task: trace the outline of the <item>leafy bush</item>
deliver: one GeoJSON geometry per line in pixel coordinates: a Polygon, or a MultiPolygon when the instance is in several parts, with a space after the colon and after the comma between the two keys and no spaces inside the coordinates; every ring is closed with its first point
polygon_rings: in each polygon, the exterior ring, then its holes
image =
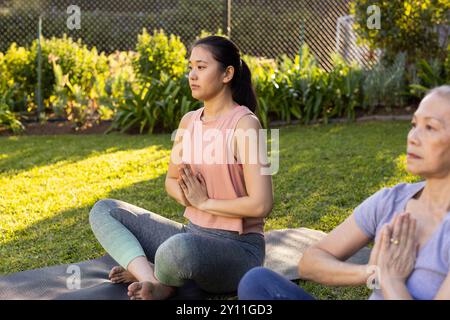
{"type": "Polygon", "coordinates": [[[364,95],[364,107],[369,107],[369,112],[373,112],[376,107],[384,107],[388,109],[397,106],[403,105],[406,93],[405,74],[406,53],[401,53],[397,55],[393,64],[388,64],[387,62],[381,61],[374,67],[366,72],[366,74],[363,85],[364,95]]]}
{"type": "Polygon", "coordinates": [[[329,117],[346,116],[352,120],[355,116],[355,108],[362,105],[362,93],[361,82],[363,75],[362,70],[355,65],[347,65],[343,59],[337,56],[334,59],[334,69],[328,73],[318,66],[315,58],[311,54],[306,44],[293,60],[285,55],[276,60],[259,59],[252,57],[245,57],[252,72],[258,98],[259,106],[258,115],[264,127],[268,126],[271,120],[281,120],[289,122],[293,119],[301,119],[305,124],[315,120],[322,119],[326,122],[329,117]]]}
{"type": "Polygon", "coordinates": [[[197,108],[200,104],[192,98],[188,80],[185,76],[187,69],[186,49],[180,39],[174,35],[166,36],[163,31],[154,31],[152,36],[144,29],[142,34],[138,36],[137,54],[132,57],[137,83],[130,80],[135,76],[131,72],[118,76],[116,81],[109,83],[111,91],[114,87],[120,91],[123,90],[123,95],[115,95],[113,103],[117,109],[110,131],[115,129],[124,132],[138,130],[140,134],[145,131],[149,132],[176,129],[181,117],[187,112],[197,108]]]}
{"type": "Polygon", "coordinates": [[[366,43],[373,49],[379,48],[384,50],[385,56],[389,61],[393,61],[398,52],[407,52],[408,64],[424,59],[428,60],[437,56],[443,62],[446,52],[444,47],[439,44],[439,26],[445,27],[450,24],[448,12],[450,8],[450,2],[447,0],[430,0],[426,1],[404,0],[399,1],[385,0],[356,0],[351,3],[351,11],[355,18],[355,30],[362,41],[366,43]],[[369,16],[366,9],[371,5],[376,5],[380,8],[381,14],[381,29],[370,29],[366,26],[369,16]]]}
{"type": "Polygon", "coordinates": [[[15,114],[9,110],[9,106],[1,101],[0,102],[0,128],[5,128],[10,130],[14,132],[12,133],[18,134],[24,131],[25,129],[24,127],[15,114]]]}
{"type": "Polygon", "coordinates": [[[137,80],[137,76],[133,67],[133,62],[136,57],[136,52],[121,52],[117,51],[117,52],[108,56],[109,73],[105,84],[108,97],[114,98],[112,100],[118,99],[124,96],[125,88],[127,84],[132,84],[137,80]]]}
{"type": "MultiPolygon", "coordinates": [[[[10,106],[12,102],[12,90],[7,90],[4,85],[5,81],[0,78],[0,94],[1,92],[0,99],[0,128],[5,128],[12,131],[16,134],[23,132],[25,128],[20,121],[18,116],[12,111],[10,106]]],[[[0,64],[1,62],[1,55],[0,57],[0,64]]]]}
{"type": "Polygon", "coordinates": [[[13,111],[25,111],[28,103],[32,101],[34,96],[34,91],[36,87],[36,82],[32,82],[32,78],[36,79],[34,75],[36,71],[33,69],[35,65],[34,61],[35,61],[30,51],[23,47],[17,47],[16,43],[12,43],[8,50],[6,52],[3,58],[3,68],[6,69],[5,72],[9,78],[11,87],[15,87],[11,94],[15,103],[11,106],[13,111]]]}
{"type": "Polygon", "coordinates": [[[75,84],[71,84],[68,75],[63,75],[62,68],[53,59],[53,68],[55,75],[54,97],[52,95],[52,102],[56,113],[61,116],[62,115],[73,123],[73,128],[77,130],[86,126],[89,122],[94,117],[95,107],[96,106],[94,97],[86,96],[80,86],[75,84]]]}
{"type": "MultiPolygon", "coordinates": [[[[64,35],[63,38],[41,39],[42,55],[42,91],[44,102],[47,107],[51,107],[52,96],[55,84],[55,77],[52,64],[48,57],[53,57],[57,59],[63,73],[68,76],[72,84],[80,86],[86,96],[92,89],[95,82],[94,74],[106,76],[108,69],[107,58],[102,54],[98,54],[95,48],[89,50],[80,40],[76,42],[64,35]]],[[[38,43],[36,39],[32,44],[30,48],[18,47],[14,42],[5,54],[4,60],[7,70],[15,86],[14,99],[17,106],[14,110],[23,111],[31,111],[34,106],[35,91],[37,87],[37,73],[38,43]]]]}
{"type": "Polygon", "coordinates": [[[7,73],[6,63],[4,60],[4,55],[1,51],[0,53],[0,96],[4,95],[6,92],[8,79],[10,78],[8,74],[7,73]]]}
{"type": "MultiPolygon", "coordinates": [[[[167,36],[161,31],[150,34],[144,29],[138,40],[136,52],[117,52],[108,56],[98,54],[95,48],[89,49],[80,40],[76,42],[65,36],[60,39],[42,39],[44,102],[51,111],[73,122],[75,129],[86,127],[102,119],[113,119],[111,130],[148,132],[174,130],[183,114],[200,106],[200,102],[193,100],[186,75],[187,69],[186,49],[179,39],[173,35],[167,36]]],[[[274,60],[249,56],[243,56],[251,71],[259,105],[256,113],[265,129],[275,120],[290,121],[297,119],[305,123],[318,120],[327,122],[329,118],[340,117],[355,118],[357,108],[368,109],[370,113],[379,106],[388,108],[402,104],[409,91],[405,79],[406,54],[399,54],[391,65],[388,61],[382,61],[371,70],[364,71],[356,65],[347,63],[339,56],[335,54],[333,68],[328,72],[320,67],[306,44],[293,58],[283,55],[274,60]]],[[[0,93],[10,87],[9,102],[5,101],[12,113],[21,101],[32,111],[36,85],[37,42],[34,42],[29,50],[12,44],[5,55],[0,54],[0,93]]],[[[445,65],[421,62],[418,66],[411,89],[419,90],[447,79],[448,59],[445,65]]],[[[210,32],[204,31],[199,37],[205,37],[210,32]]]]}
{"type": "Polygon", "coordinates": [[[328,74],[328,83],[326,95],[326,105],[322,105],[323,111],[323,118],[326,120],[331,117],[340,116],[345,116],[349,119],[354,119],[356,106],[362,107],[363,96],[362,95],[362,87],[361,83],[363,78],[363,72],[357,64],[347,64],[342,57],[336,54],[333,58],[334,67],[328,74]]]}
{"type": "Polygon", "coordinates": [[[161,79],[163,73],[172,78],[180,78],[186,71],[187,66],[186,55],[186,49],[180,38],[174,35],[166,36],[163,30],[155,31],[151,36],[144,27],[142,34],[138,35],[138,41],[136,46],[136,50],[138,54],[135,63],[136,72],[144,82],[152,78],[161,79]]]}
{"type": "Polygon", "coordinates": [[[281,99],[281,95],[277,96],[275,93],[279,86],[275,79],[275,74],[277,71],[277,62],[271,59],[266,59],[249,56],[242,56],[251,71],[252,75],[252,80],[258,100],[258,109],[256,110],[256,114],[260,120],[263,127],[267,128],[270,122],[269,113],[275,108],[273,107],[279,105],[281,99]]]}
{"type": "MultiPolygon", "coordinates": [[[[106,57],[103,53],[99,55],[95,48],[89,49],[79,39],[76,43],[65,35],[61,38],[43,39],[41,41],[43,62],[42,60],[43,96],[44,99],[49,99],[52,94],[53,88],[55,84],[55,78],[52,61],[53,58],[57,60],[63,74],[67,75],[73,85],[78,85],[83,92],[88,95],[95,83],[95,75],[99,75],[106,76],[108,69],[108,62],[106,57]]],[[[31,51],[32,55],[37,57],[37,41],[34,41],[31,47],[31,51]]],[[[46,104],[49,105],[48,101],[46,104]]]]}
{"type": "Polygon", "coordinates": [[[432,59],[431,61],[427,61],[422,58],[416,65],[413,71],[413,79],[410,85],[410,93],[414,96],[418,97],[422,97],[427,91],[433,88],[441,85],[446,84],[446,72],[443,63],[438,59],[432,59]]]}
{"type": "Polygon", "coordinates": [[[166,77],[164,80],[154,79],[137,87],[127,84],[124,99],[118,100],[118,107],[111,127],[107,132],[115,129],[121,132],[128,132],[138,129],[139,133],[148,132],[173,130],[177,128],[179,122],[184,114],[199,107],[200,103],[194,100],[190,95],[190,89],[187,78],[171,79],[166,77]]]}

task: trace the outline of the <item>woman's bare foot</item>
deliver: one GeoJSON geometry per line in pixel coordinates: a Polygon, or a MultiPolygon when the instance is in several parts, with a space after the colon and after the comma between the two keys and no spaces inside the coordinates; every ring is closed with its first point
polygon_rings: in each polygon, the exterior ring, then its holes
{"type": "Polygon", "coordinates": [[[112,283],[130,283],[138,281],[131,273],[124,268],[120,266],[116,266],[111,269],[111,270],[109,274],[109,279],[110,279],[112,283]]]}
{"type": "Polygon", "coordinates": [[[157,284],[153,282],[147,281],[141,282],[135,282],[128,286],[128,295],[131,300],[163,300],[168,298],[175,293],[175,288],[161,284],[157,284]]]}

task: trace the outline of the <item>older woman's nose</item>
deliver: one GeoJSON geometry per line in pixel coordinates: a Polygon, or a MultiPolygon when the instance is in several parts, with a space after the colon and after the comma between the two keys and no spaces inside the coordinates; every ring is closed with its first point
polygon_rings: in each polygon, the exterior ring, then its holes
{"type": "Polygon", "coordinates": [[[407,137],[407,142],[413,144],[419,144],[418,133],[418,129],[416,128],[412,128],[409,133],[407,137]]]}

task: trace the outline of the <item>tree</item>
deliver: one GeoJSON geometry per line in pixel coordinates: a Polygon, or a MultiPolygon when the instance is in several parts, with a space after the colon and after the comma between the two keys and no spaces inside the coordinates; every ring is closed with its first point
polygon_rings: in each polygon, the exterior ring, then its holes
{"type": "Polygon", "coordinates": [[[450,4],[449,0],[355,0],[351,5],[351,12],[355,18],[355,30],[358,35],[361,42],[368,44],[370,48],[374,49],[379,48],[383,50],[384,54],[383,58],[391,62],[399,52],[407,52],[408,64],[413,63],[421,59],[429,60],[436,57],[443,61],[445,60],[447,53],[447,45],[449,37],[449,14],[450,4]],[[380,10],[380,29],[370,27],[367,22],[369,18],[374,13],[367,8],[372,5],[376,5],[380,10]]]}

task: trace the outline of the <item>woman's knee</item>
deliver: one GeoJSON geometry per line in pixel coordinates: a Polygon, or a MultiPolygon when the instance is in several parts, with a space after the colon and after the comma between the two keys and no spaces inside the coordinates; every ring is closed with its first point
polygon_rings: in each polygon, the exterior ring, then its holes
{"type": "Polygon", "coordinates": [[[155,276],[164,284],[175,286],[181,286],[186,279],[191,279],[196,268],[195,263],[196,259],[193,255],[193,249],[190,245],[189,235],[184,233],[173,235],[159,246],[155,254],[155,276]]]}
{"type": "Polygon", "coordinates": [[[239,298],[243,298],[243,299],[247,298],[251,292],[258,292],[264,289],[264,284],[268,282],[272,276],[272,271],[264,267],[255,267],[248,271],[242,278],[239,283],[238,290],[238,294],[239,298]]]}
{"type": "Polygon", "coordinates": [[[274,272],[271,270],[267,268],[260,266],[251,269],[245,274],[243,278],[245,277],[250,280],[263,281],[267,279],[272,277],[274,272]]]}
{"type": "Polygon", "coordinates": [[[97,201],[91,209],[89,215],[89,221],[91,226],[93,225],[98,218],[98,216],[104,214],[109,213],[109,212],[115,205],[115,201],[117,200],[111,199],[104,199],[97,201]]]}
{"type": "Polygon", "coordinates": [[[189,234],[184,233],[180,233],[172,236],[162,243],[158,248],[155,255],[155,264],[158,264],[162,266],[169,267],[177,269],[182,265],[188,265],[193,258],[192,254],[193,249],[190,243],[189,234]]]}

